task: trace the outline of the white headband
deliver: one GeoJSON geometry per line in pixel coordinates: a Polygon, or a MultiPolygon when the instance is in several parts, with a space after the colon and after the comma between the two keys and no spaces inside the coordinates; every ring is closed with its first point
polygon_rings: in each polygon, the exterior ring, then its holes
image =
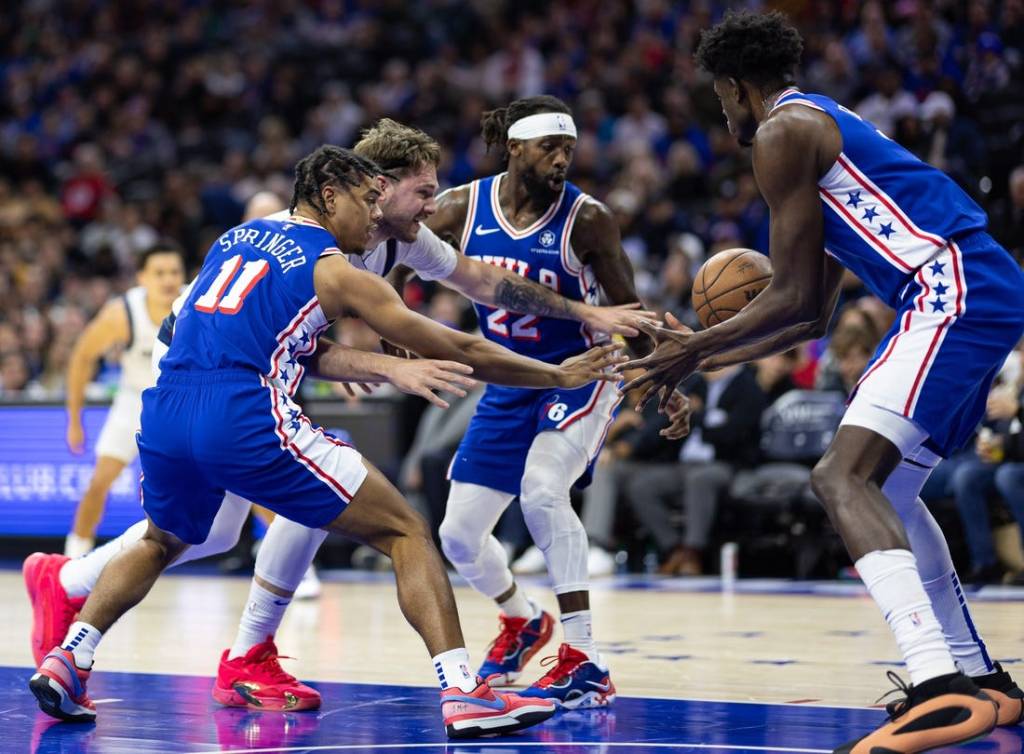
{"type": "Polygon", "coordinates": [[[570,114],[549,112],[527,116],[518,120],[509,126],[507,134],[509,139],[527,140],[552,135],[577,137],[576,127],[570,114]]]}

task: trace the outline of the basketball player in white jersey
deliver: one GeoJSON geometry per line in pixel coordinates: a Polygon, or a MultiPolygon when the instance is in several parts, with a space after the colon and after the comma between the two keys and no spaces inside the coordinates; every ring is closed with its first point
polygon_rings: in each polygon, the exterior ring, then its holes
{"type": "MultiPolygon", "coordinates": [[[[635,336],[637,319],[654,316],[633,306],[599,307],[565,299],[550,290],[507,270],[461,255],[422,224],[436,211],[437,169],[441,157],[438,143],[422,132],[384,118],[364,134],[354,150],[400,178],[388,186],[380,203],[384,215],[365,255],[349,255],[352,265],[383,276],[399,265],[412,269],[424,280],[437,280],[475,301],[500,306],[509,298],[530,303],[529,313],[578,320],[594,331],[635,336]]],[[[272,637],[326,533],[275,516],[258,553],[253,584],[234,644],[223,653],[213,696],[223,704],[267,711],[312,709],[320,706],[320,693],[286,673],[276,661],[278,654],[272,637]]],[[[29,588],[34,608],[33,651],[40,657],[67,632],[77,606],[91,590],[105,564],[119,551],[141,538],[147,526],[141,521],[118,538],[86,557],[63,565],[58,570],[40,569],[39,584],[29,588]]],[[[226,551],[235,544],[252,503],[228,492],[205,543],[189,548],[175,565],[226,551]]],[[[169,344],[173,323],[160,331],[161,339],[169,344]]],[[[157,342],[158,354],[168,346],[157,342]]],[[[438,396],[423,396],[438,402],[438,396]]]]}
{"type": "Polygon", "coordinates": [[[96,464],[91,481],[77,508],[72,530],[66,538],[65,555],[72,558],[83,555],[93,548],[96,529],[102,516],[108,491],[120,472],[138,456],[135,439],[141,408],[141,391],[155,384],[150,360],[159,324],[170,313],[172,301],[179,295],[184,282],[184,260],[180,248],[171,241],[160,241],[140,255],[138,262],[138,285],[107,303],[85,329],[72,351],[66,377],[67,443],[73,454],[84,453],[86,440],[81,419],[86,387],[103,355],[120,344],[124,348],[120,361],[121,375],[116,394],[95,447],[96,464]]]}

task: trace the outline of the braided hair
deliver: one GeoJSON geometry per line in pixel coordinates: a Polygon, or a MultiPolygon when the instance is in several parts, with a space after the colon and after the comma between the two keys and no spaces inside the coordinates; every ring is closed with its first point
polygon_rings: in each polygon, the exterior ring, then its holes
{"type": "Polygon", "coordinates": [[[484,112],[481,119],[482,133],[488,152],[493,145],[499,145],[504,153],[506,149],[508,126],[525,117],[536,114],[549,112],[571,114],[571,110],[568,105],[558,98],[550,95],[541,95],[512,101],[508,106],[484,112]]]}
{"type": "Polygon", "coordinates": [[[331,145],[322,145],[297,163],[295,170],[295,181],[289,209],[294,212],[299,202],[306,202],[322,213],[326,214],[321,192],[324,186],[332,184],[349,188],[356,188],[367,178],[374,178],[381,175],[392,177],[372,161],[356,154],[350,150],[331,145]]]}

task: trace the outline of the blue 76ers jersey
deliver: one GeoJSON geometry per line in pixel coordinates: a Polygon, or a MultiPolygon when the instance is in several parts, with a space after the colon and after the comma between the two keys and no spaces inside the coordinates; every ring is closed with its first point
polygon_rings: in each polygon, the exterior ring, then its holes
{"type": "MultiPolygon", "coordinates": [[[[506,219],[499,206],[498,188],[506,173],[471,182],[469,205],[461,243],[463,253],[484,262],[503,267],[552,289],[567,299],[595,304],[598,298],[598,285],[591,269],[579,262],[572,250],[570,239],[575,219],[582,205],[589,197],[573,184],[566,182],[561,194],[542,217],[526,229],[518,230],[506,219]]],[[[534,316],[475,304],[481,330],[485,337],[523,355],[550,363],[558,363],[591,347],[596,339],[577,321],[534,316]]]]}
{"type": "MultiPolygon", "coordinates": [[[[825,96],[804,93],[794,88],[784,91],[774,107],[797,104],[823,111],[835,121],[842,137],[842,150],[833,167],[818,182],[824,213],[825,251],[856,274],[876,296],[898,309],[919,270],[943,252],[955,239],[986,228],[987,218],[982,209],[944,173],[922,161],[855,114],[825,96]]],[[[963,264],[971,265],[971,251],[963,249],[963,264]]]]}
{"type": "Polygon", "coordinates": [[[160,363],[161,373],[248,369],[273,381],[291,396],[299,386],[304,370],[301,360],[315,352],[319,335],[329,326],[317,299],[313,281],[314,266],[321,256],[341,253],[333,236],[320,225],[302,217],[292,216],[279,219],[260,218],[227,231],[214,242],[176,320],[171,347],[160,363]]]}

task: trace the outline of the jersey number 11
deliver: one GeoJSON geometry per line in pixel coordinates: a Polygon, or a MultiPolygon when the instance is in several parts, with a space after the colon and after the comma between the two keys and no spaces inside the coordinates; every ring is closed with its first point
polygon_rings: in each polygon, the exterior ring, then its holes
{"type": "Polygon", "coordinates": [[[223,262],[217,275],[206,292],[195,301],[194,308],[198,311],[206,313],[219,312],[232,315],[241,310],[245,299],[259,280],[265,276],[269,268],[268,260],[249,261],[242,264],[242,255],[237,255],[223,262]],[[225,290],[238,272],[241,267],[241,272],[225,295],[225,290]]]}

